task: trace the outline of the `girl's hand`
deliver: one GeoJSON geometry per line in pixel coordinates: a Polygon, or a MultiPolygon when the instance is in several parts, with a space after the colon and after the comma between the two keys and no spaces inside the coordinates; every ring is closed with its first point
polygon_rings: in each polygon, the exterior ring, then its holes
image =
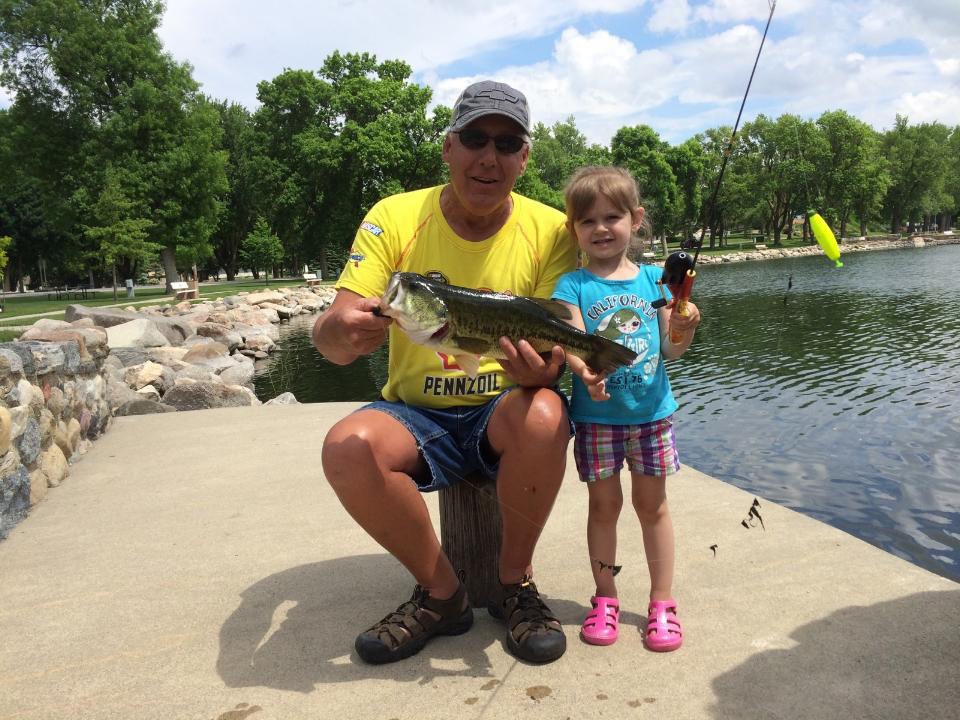
{"type": "Polygon", "coordinates": [[[595,373],[590,367],[585,367],[579,374],[592,400],[599,402],[607,400],[611,397],[606,391],[605,386],[606,372],[595,373]]]}
{"type": "Polygon", "coordinates": [[[668,306],[670,312],[670,316],[668,324],[668,330],[671,335],[680,334],[685,336],[692,335],[695,329],[699,324],[701,320],[701,315],[699,310],[694,303],[688,301],[686,306],[687,314],[682,316],[675,308],[677,302],[675,298],[668,306]]]}

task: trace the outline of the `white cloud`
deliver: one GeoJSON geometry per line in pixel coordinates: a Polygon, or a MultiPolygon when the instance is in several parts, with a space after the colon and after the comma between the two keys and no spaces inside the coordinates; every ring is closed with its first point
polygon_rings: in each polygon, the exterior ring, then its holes
{"type": "Polygon", "coordinates": [[[960,77],[960,57],[954,57],[941,60],[936,60],[934,61],[940,72],[946,77],[951,78],[960,77]]]}
{"type": "Polygon", "coordinates": [[[918,123],[939,121],[943,123],[945,118],[954,118],[953,122],[945,123],[954,126],[960,121],[960,96],[942,91],[927,91],[918,93],[906,93],[895,100],[894,105],[895,112],[908,117],[911,123],[918,123]]]}
{"type": "Polygon", "coordinates": [[[273,78],[285,68],[317,69],[332,51],[374,53],[379,59],[400,58],[422,73],[506,44],[547,34],[587,13],[620,13],[642,6],[646,0],[535,0],[493,3],[479,0],[463,0],[453,3],[430,0],[408,3],[379,0],[343,0],[335,3],[294,0],[266,3],[256,0],[168,0],[160,33],[167,49],[177,58],[189,59],[201,80],[210,79],[206,92],[255,106],[255,83],[273,78]]]}
{"type": "MultiPolygon", "coordinates": [[[[534,119],[551,124],[572,115],[591,141],[606,143],[620,126],[646,122],[672,142],[679,142],[707,127],[733,124],[769,11],[767,0],[504,0],[418,1],[402,4],[384,0],[274,0],[169,0],[159,35],[176,59],[189,61],[207,94],[256,107],[256,82],[271,79],[285,68],[316,70],[333,50],[374,53],[379,59],[402,58],[414,68],[414,80],[434,89],[434,101],[449,105],[469,81],[490,76],[509,82],[528,94],[534,119]],[[450,66],[470,68],[451,73],[450,66]]],[[[842,108],[880,129],[891,126],[897,111],[914,118],[957,124],[960,82],[960,0],[862,0],[856,3],[833,0],[780,0],[743,116],[748,121],[761,107],[768,116],[788,111],[812,118],[827,110],[842,108]]]]}
{"type": "MultiPolygon", "coordinates": [[[[760,0],[711,0],[699,6],[694,11],[695,18],[710,23],[724,23],[766,20],[769,15],[770,9],[767,3],[760,0]]],[[[781,3],[776,10],[781,12],[789,3],[781,3]]]]}
{"type": "Polygon", "coordinates": [[[691,10],[687,0],[661,0],[655,4],[654,12],[648,24],[648,28],[653,32],[682,32],[686,29],[691,18],[691,10]]]}
{"type": "MultiPolygon", "coordinates": [[[[550,125],[571,115],[575,116],[578,127],[594,142],[606,143],[619,126],[640,122],[639,118],[671,98],[674,73],[669,55],[659,50],[640,51],[629,41],[602,30],[584,35],[574,28],[566,28],[555,44],[551,60],[532,65],[503,68],[495,73],[496,77],[522,90],[530,102],[533,121],[550,125]]],[[[464,87],[481,76],[447,78],[434,85],[436,103],[450,104],[464,87]]]]}
{"type": "MultiPolygon", "coordinates": [[[[645,122],[671,142],[680,142],[706,128],[733,124],[760,43],[767,10],[765,2],[726,0],[697,7],[723,16],[727,24],[706,35],[702,31],[712,26],[687,26],[686,35],[660,37],[651,50],[649,35],[633,42],[613,23],[608,30],[583,31],[575,27],[566,27],[555,44],[552,56],[530,65],[512,65],[485,72],[515,85],[527,93],[535,120],[549,124],[573,115],[579,128],[594,142],[606,143],[621,126],[645,122]],[[731,18],[753,14],[754,21],[731,23],[731,18]]],[[[793,18],[783,20],[766,40],[742,120],[751,120],[759,110],[772,117],[788,112],[812,119],[829,110],[844,109],[880,130],[891,126],[898,111],[918,121],[937,120],[953,125],[960,115],[956,110],[959,94],[944,87],[960,75],[960,63],[948,58],[938,62],[929,48],[891,54],[889,46],[878,53],[861,37],[865,13],[854,7],[821,0],[806,0],[792,5],[793,18]]],[[[436,101],[450,104],[462,88],[476,77],[445,77],[436,84],[436,101]]],[[[652,5],[653,18],[665,5],[652,5]]]]}

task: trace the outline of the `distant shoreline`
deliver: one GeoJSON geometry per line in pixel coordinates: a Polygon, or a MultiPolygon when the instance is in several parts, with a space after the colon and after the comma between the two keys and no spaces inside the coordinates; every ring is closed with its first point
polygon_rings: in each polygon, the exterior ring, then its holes
{"type": "MultiPolygon", "coordinates": [[[[960,235],[939,234],[915,235],[906,238],[846,239],[840,243],[841,255],[856,252],[911,248],[920,248],[939,245],[960,244],[960,235]]],[[[758,261],[819,254],[822,252],[818,244],[808,246],[788,248],[769,247],[761,250],[752,250],[748,252],[736,251],[721,255],[701,255],[697,262],[704,264],[713,264],[758,261]]]]}

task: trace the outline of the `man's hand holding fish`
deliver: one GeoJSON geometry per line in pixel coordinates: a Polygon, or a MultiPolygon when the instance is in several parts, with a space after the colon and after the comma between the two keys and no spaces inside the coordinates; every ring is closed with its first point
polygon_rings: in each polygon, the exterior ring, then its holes
{"type": "Polygon", "coordinates": [[[386,341],[388,327],[392,322],[391,318],[375,314],[380,302],[378,297],[363,297],[350,291],[337,292],[334,302],[327,310],[329,324],[336,327],[328,327],[321,333],[321,323],[314,324],[312,339],[314,344],[324,357],[337,364],[348,364],[359,357],[372,353],[386,341]]]}
{"type": "Polygon", "coordinates": [[[561,346],[553,346],[547,359],[538,353],[528,341],[520,339],[515,345],[508,337],[501,337],[498,343],[504,357],[499,359],[500,364],[511,379],[520,387],[547,387],[556,383],[563,371],[565,354],[561,346]]]}

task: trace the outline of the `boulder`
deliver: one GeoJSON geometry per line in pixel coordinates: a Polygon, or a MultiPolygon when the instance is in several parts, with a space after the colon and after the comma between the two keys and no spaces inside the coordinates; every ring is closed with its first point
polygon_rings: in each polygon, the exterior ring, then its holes
{"type": "Polygon", "coordinates": [[[250,393],[238,386],[230,386],[208,382],[179,382],[176,386],[168,391],[164,397],[164,403],[182,411],[226,407],[249,406],[255,404],[251,399],[250,393]]]}
{"type": "Polygon", "coordinates": [[[145,398],[141,399],[130,400],[119,407],[115,410],[115,416],[128,416],[172,412],[176,411],[176,408],[166,404],[145,398]]]}
{"type": "Polygon", "coordinates": [[[168,339],[158,330],[154,319],[139,318],[108,327],[107,331],[108,337],[108,344],[111,348],[118,347],[137,347],[142,348],[164,346],[168,344],[168,339]]]}

